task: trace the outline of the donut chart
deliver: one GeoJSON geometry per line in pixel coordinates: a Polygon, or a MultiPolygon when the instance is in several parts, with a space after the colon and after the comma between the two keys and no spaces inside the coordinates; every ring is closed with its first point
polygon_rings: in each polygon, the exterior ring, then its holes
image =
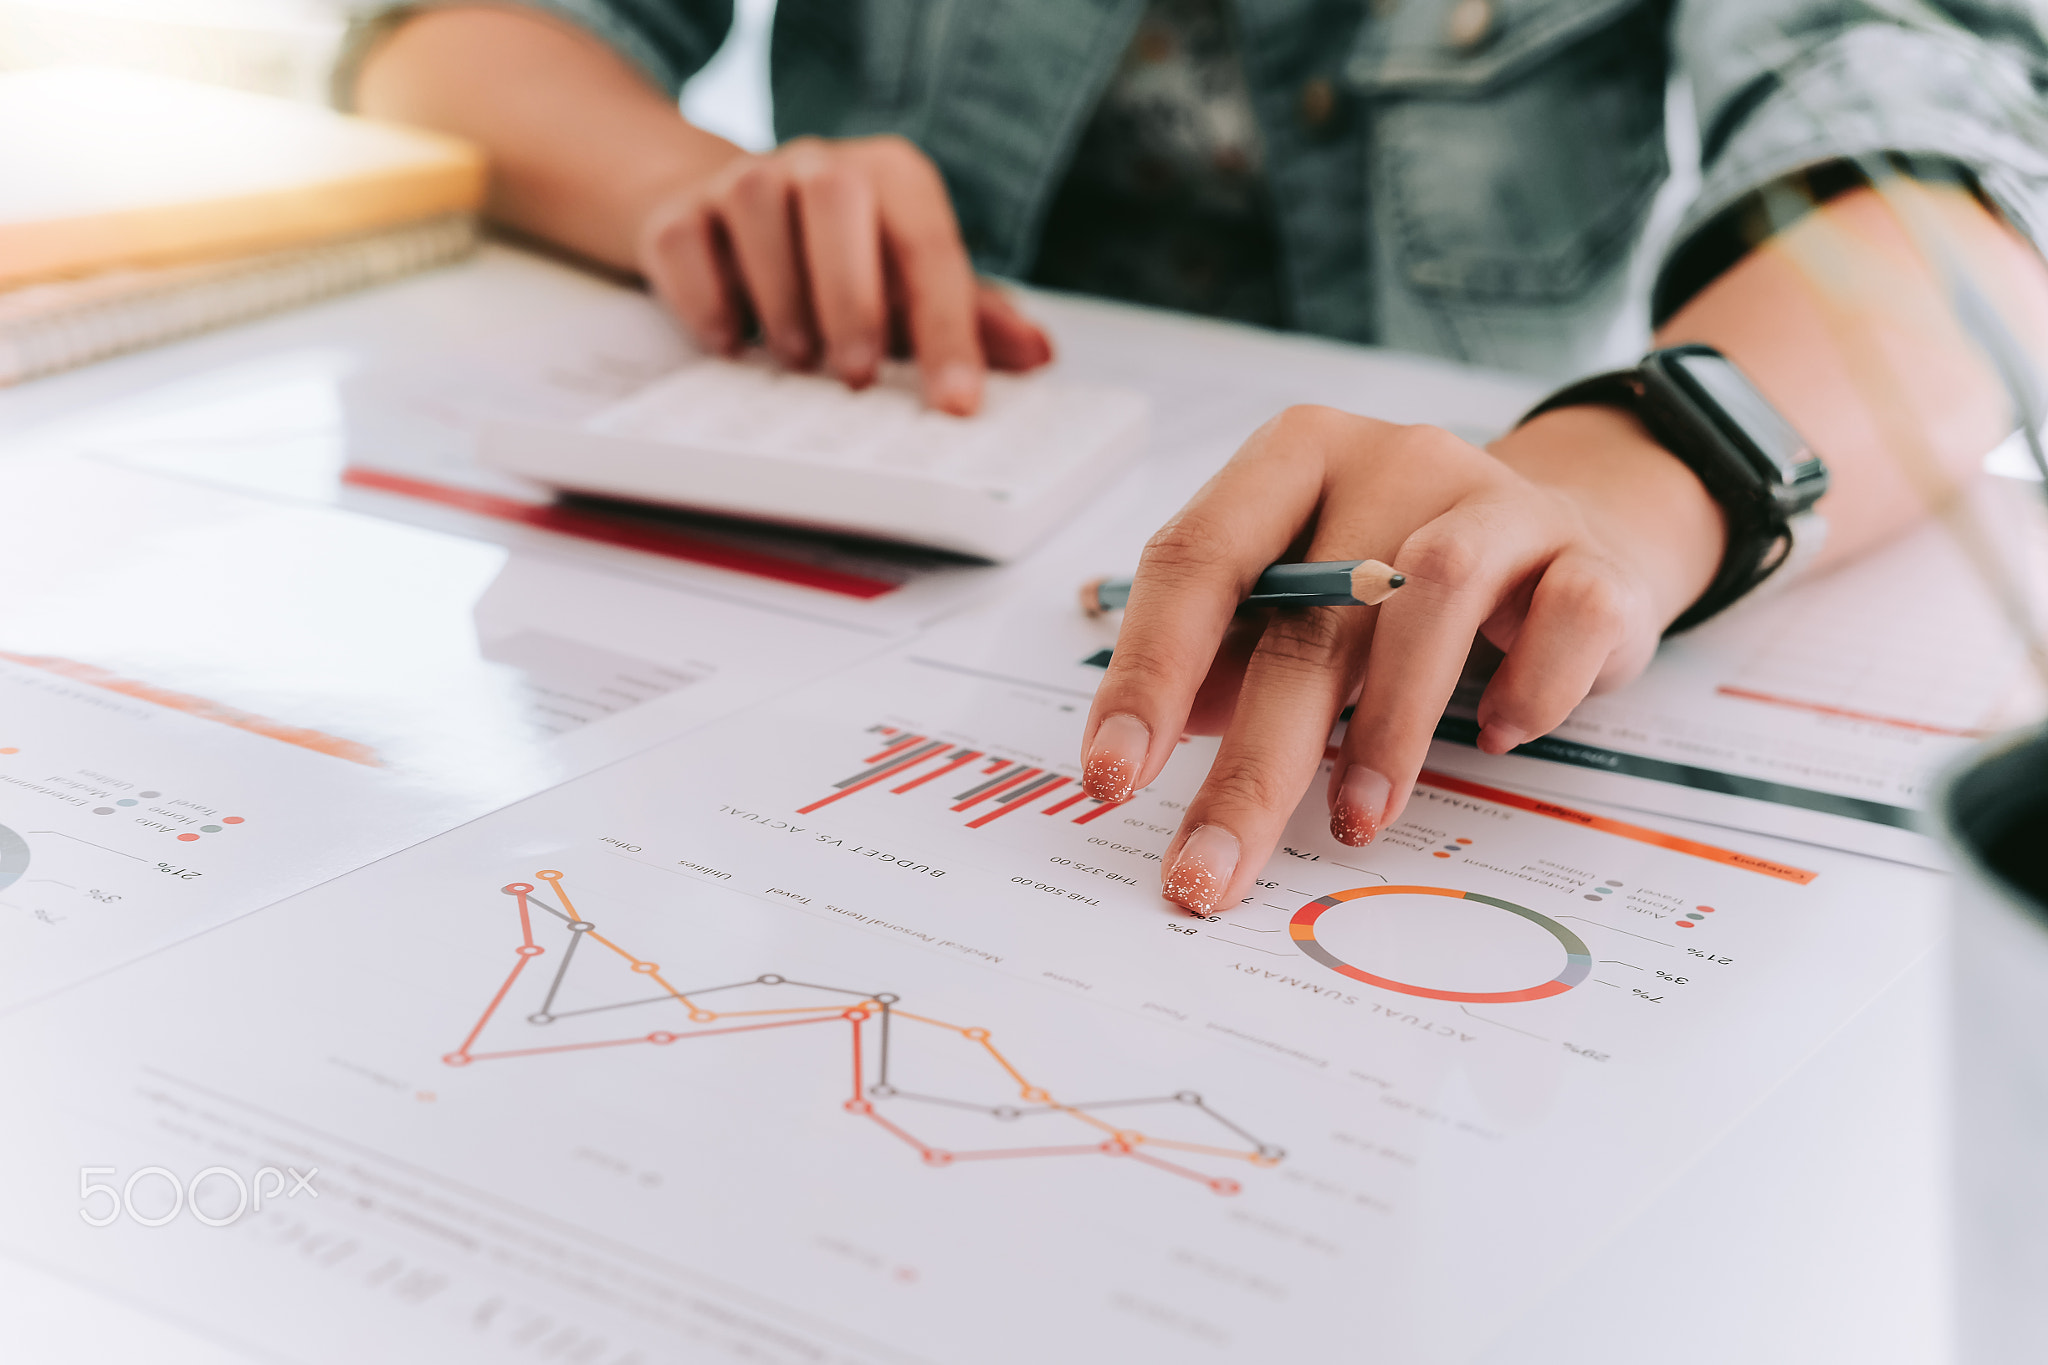
{"type": "Polygon", "coordinates": [[[1587,945],[1566,926],[1526,907],[1478,893],[1448,888],[1406,885],[1388,885],[1341,890],[1306,903],[1292,918],[1288,927],[1293,942],[1304,954],[1346,977],[1398,993],[1450,1002],[1498,1004],[1538,1000],[1566,992],[1588,977],[1592,963],[1587,945]],[[1480,992],[1448,990],[1397,981],[1374,974],[1343,961],[1317,940],[1315,924],[1327,911],[1348,902],[1379,895],[1423,895],[1468,900],[1500,909],[1537,925],[1557,940],[1567,954],[1564,968],[1552,979],[1517,990],[1480,992]]]}

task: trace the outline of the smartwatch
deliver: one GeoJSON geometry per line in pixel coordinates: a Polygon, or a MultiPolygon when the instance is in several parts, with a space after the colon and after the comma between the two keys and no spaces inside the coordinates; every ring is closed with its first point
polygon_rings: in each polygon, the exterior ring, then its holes
{"type": "Polygon", "coordinates": [[[1524,416],[1518,426],[1557,408],[1592,405],[1616,408],[1638,417],[1652,438],[1693,471],[1726,514],[1727,544],[1719,569],[1699,599],[1673,621],[1666,634],[1690,629],[1730,606],[1795,559],[1803,562],[1818,550],[1826,525],[1812,508],[1829,487],[1828,471],[1804,440],[1726,357],[1707,345],[1688,345],[1651,352],[1636,367],[1581,380],[1550,396],[1524,416]]]}

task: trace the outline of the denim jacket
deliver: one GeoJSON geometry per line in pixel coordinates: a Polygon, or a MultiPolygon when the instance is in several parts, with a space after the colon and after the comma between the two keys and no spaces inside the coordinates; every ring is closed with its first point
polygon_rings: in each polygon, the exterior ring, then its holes
{"type": "MultiPolygon", "coordinates": [[[[1697,145],[1701,184],[1671,239],[1681,243],[1717,212],[1785,173],[1850,154],[1890,151],[1930,155],[1964,165],[2008,218],[2041,242],[2048,223],[2048,37],[2030,0],[1235,0],[1243,61],[1264,140],[1291,317],[1304,330],[1555,377],[1585,372],[1639,341],[1643,319],[1626,315],[1643,290],[1630,271],[1667,164],[1667,88],[1690,92],[1691,127],[1678,127],[1677,146],[1697,145]]],[[[942,169],[977,267],[996,275],[1023,275],[1034,260],[1039,226],[1079,135],[1131,37],[1144,0],[780,0],[770,55],[777,136],[897,133],[918,144],[942,169]]],[[[526,0],[593,30],[670,92],[710,58],[730,25],[731,0],[526,0]]]]}

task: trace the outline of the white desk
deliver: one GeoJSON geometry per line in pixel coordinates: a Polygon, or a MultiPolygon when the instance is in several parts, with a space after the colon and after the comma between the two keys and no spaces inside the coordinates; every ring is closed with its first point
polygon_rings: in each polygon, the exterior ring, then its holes
{"type": "MultiPolygon", "coordinates": [[[[1485,1358],[1497,1362],[1935,1361],[1945,1356],[1939,1145],[1938,991],[1924,963],[1803,1067],[1795,1080],[1742,1121],[1485,1358]]],[[[562,268],[495,247],[470,264],[415,281],[0,393],[0,440],[12,452],[45,447],[50,431],[100,431],[82,443],[133,465],[251,481],[249,451],[262,452],[254,482],[319,496],[344,441],[336,384],[351,370],[461,353],[593,306],[611,292],[562,268]],[[152,421],[182,412],[178,447],[149,441],[152,421]],[[108,445],[103,421],[138,400],[119,440],[108,445]],[[245,452],[239,462],[208,461],[228,442],[245,452]]],[[[1114,569],[1135,551],[1135,528],[1165,516],[1266,415],[1290,402],[1321,401],[1403,421],[1434,421],[1476,436],[1501,428],[1530,397],[1530,385],[1432,362],[1069,301],[1047,299],[1042,307],[1071,370],[1152,389],[1161,403],[1154,455],[1115,495],[1032,560],[1008,570],[961,570],[968,591],[1044,575],[1114,569]]],[[[170,1323],[33,1268],[0,1261],[1,1332],[33,1346],[8,1355],[50,1361],[241,1359],[196,1328],[170,1323]]],[[[384,503],[379,509],[540,554],[583,554],[542,535],[384,503]]],[[[718,571],[668,565],[659,570],[700,587],[721,583],[718,571]]]]}

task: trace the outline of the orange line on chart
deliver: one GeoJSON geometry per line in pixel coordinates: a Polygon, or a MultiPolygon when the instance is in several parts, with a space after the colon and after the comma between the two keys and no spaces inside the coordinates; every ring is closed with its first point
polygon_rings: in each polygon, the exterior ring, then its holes
{"type": "Polygon", "coordinates": [[[1914,732],[1969,739],[1982,738],[1991,732],[1979,729],[1951,727],[1792,698],[1730,685],[1720,685],[1715,688],[1718,695],[1774,706],[1914,732]]]}
{"type": "Polygon", "coordinates": [[[964,1035],[967,1031],[965,1027],[950,1024],[946,1022],[915,1014],[899,1009],[892,1011],[894,1017],[901,1019],[907,1019],[960,1033],[964,1035]]]}
{"type": "Polygon", "coordinates": [[[963,1030],[963,1034],[971,1039],[980,1034],[978,1039],[989,1054],[1019,1085],[1029,1088],[1029,1082],[1003,1055],[989,1040],[986,1030],[963,1030]]]}
{"type": "Polygon", "coordinates": [[[834,1004],[783,1008],[730,1011],[701,1011],[715,1018],[731,1018],[805,1013],[810,1014],[824,1013],[835,1014],[843,1014],[846,1007],[834,1004]]]}

